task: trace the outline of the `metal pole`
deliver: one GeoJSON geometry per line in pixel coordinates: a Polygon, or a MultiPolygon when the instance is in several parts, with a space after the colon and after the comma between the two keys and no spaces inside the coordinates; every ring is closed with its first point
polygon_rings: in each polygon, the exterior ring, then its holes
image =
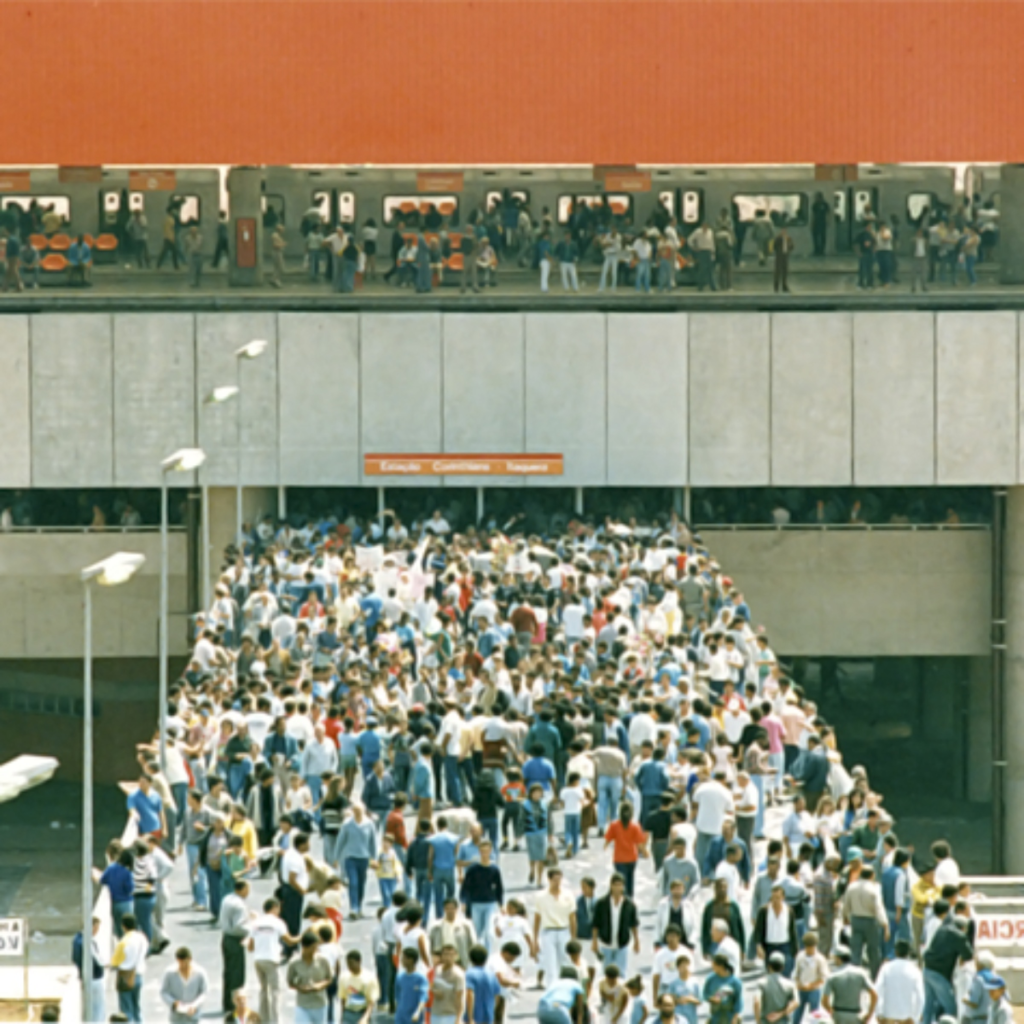
{"type": "Polygon", "coordinates": [[[684,504],[683,509],[684,519],[687,525],[692,528],[692,491],[690,485],[687,484],[684,491],[684,504]]]}
{"type": "Polygon", "coordinates": [[[242,498],[243,494],[242,475],[242,410],[241,373],[242,357],[238,356],[236,360],[236,384],[238,391],[235,397],[236,403],[236,471],[237,475],[236,488],[236,532],[235,543],[242,551],[242,533],[243,519],[242,498]]]}
{"type": "Polygon", "coordinates": [[[477,488],[477,521],[478,525],[482,524],[485,514],[485,488],[481,486],[477,488]]]}
{"type": "MultiPolygon", "coordinates": [[[[990,681],[992,713],[991,756],[992,770],[992,807],[991,824],[992,874],[1003,874],[1005,867],[1005,783],[1006,761],[1003,720],[1004,714],[1006,631],[1005,584],[1005,558],[1007,503],[1007,491],[1000,489],[993,492],[992,569],[992,636],[991,677],[990,681]]],[[[1015,534],[1010,543],[1019,542],[1015,534]]]]}
{"type": "Polygon", "coordinates": [[[166,773],[167,767],[166,760],[168,685],[168,578],[169,566],[168,507],[168,493],[167,472],[161,472],[161,538],[159,633],[159,761],[162,772],[166,773]]]}
{"type": "Polygon", "coordinates": [[[93,1021],[91,997],[92,959],[92,902],[93,806],[92,751],[93,746],[92,693],[92,631],[91,584],[87,580],[84,585],[84,656],[83,763],[82,881],[82,974],[83,992],[82,997],[83,1021],[93,1021]]]}
{"type": "Polygon", "coordinates": [[[385,488],[381,486],[377,488],[378,496],[378,519],[380,528],[383,532],[384,520],[384,515],[386,508],[386,503],[385,488]]]}
{"type": "Polygon", "coordinates": [[[576,487],[574,495],[574,510],[576,515],[584,515],[584,491],[583,487],[576,487]]]}
{"type": "Polygon", "coordinates": [[[203,601],[203,610],[208,611],[211,605],[210,578],[211,574],[210,555],[210,498],[208,485],[204,484],[201,489],[202,511],[201,520],[202,544],[202,563],[203,583],[202,587],[203,601]]]}

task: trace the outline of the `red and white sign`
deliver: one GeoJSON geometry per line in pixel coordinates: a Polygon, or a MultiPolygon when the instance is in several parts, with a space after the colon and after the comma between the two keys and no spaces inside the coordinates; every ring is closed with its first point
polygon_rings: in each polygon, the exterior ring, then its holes
{"type": "Polygon", "coordinates": [[[1024,945],[1024,915],[1012,914],[992,914],[990,915],[976,915],[975,919],[977,927],[976,936],[977,943],[984,946],[995,946],[1024,945]]]}
{"type": "Polygon", "coordinates": [[[417,193],[462,193],[464,184],[464,177],[462,172],[417,172],[417,193]]]}
{"type": "Polygon", "coordinates": [[[649,192],[651,188],[651,176],[649,172],[626,171],[628,172],[609,172],[604,175],[604,188],[606,192],[612,193],[619,192],[636,193],[649,192]]]}
{"type": "Polygon", "coordinates": [[[433,454],[369,454],[364,456],[364,475],[369,476],[560,476],[563,472],[563,456],[559,454],[433,454]]]}
{"type": "Polygon", "coordinates": [[[0,192],[10,193],[11,192],[26,192],[31,190],[31,172],[25,171],[0,171],[0,192]]]}
{"type": "Polygon", "coordinates": [[[132,171],[129,175],[129,188],[133,191],[173,191],[177,188],[176,171],[150,170],[148,171],[132,171]]]}

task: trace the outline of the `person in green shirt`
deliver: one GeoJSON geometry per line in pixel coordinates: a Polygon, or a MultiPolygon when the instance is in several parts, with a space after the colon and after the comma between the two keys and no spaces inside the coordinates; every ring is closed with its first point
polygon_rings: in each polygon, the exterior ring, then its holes
{"type": "Polygon", "coordinates": [[[231,835],[228,841],[228,846],[221,857],[221,879],[223,896],[226,896],[235,891],[235,882],[243,879],[250,866],[244,854],[244,841],[242,837],[237,835],[231,835]]]}

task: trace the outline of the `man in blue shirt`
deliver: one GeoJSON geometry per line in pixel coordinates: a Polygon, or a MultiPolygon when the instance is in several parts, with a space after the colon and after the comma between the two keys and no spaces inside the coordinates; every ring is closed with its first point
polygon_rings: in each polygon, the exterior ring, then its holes
{"type": "Polygon", "coordinates": [[[371,645],[375,638],[378,624],[382,615],[383,600],[377,595],[372,593],[363,597],[360,601],[360,607],[363,615],[367,642],[371,645]]]}
{"type": "Polygon", "coordinates": [[[130,813],[135,811],[138,821],[138,832],[140,836],[154,834],[167,835],[166,819],[161,798],[153,789],[149,776],[140,775],[138,789],[127,798],[127,808],[130,813]]]}
{"type": "Polygon", "coordinates": [[[365,730],[360,733],[356,741],[356,748],[360,755],[363,777],[367,778],[372,772],[374,764],[381,759],[382,747],[381,738],[376,732],[377,720],[371,717],[367,719],[365,730]]]}
{"type": "Polygon", "coordinates": [[[70,268],[69,282],[85,284],[88,279],[88,270],[91,265],[91,248],[84,240],[83,236],[79,235],[76,241],[71,244],[67,251],[67,257],[70,268]]]}
{"type": "Polygon", "coordinates": [[[529,747],[531,758],[523,765],[523,778],[528,790],[533,784],[538,784],[543,788],[545,796],[545,802],[552,796],[556,773],[554,766],[551,761],[546,757],[544,748],[539,742],[529,747]]]}
{"type": "Polygon", "coordinates": [[[493,1024],[496,998],[501,994],[501,987],[494,972],[487,966],[488,952],[483,946],[477,945],[470,950],[470,961],[472,966],[466,971],[466,1015],[470,1024],[493,1024]]]}
{"type": "Polygon", "coordinates": [[[403,950],[401,961],[402,970],[398,974],[396,980],[396,1007],[395,1020],[396,1024],[422,1024],[430,992],[430,985],[426,974],[418,970],[419,956],[418,948],[408,947],[403,950]]]}
{"type": "Polygon", "coordinates": [[[553,723],[554,716],[550,710],[543,710],[528,732],[524,742],[525,747],[532,755],[536,744],[541,746],[541,756],[546,757],[553,765],[557,760],[557,756],[562,746],[560,733],[553,723]]]}
{"type": "Polygon", "coordinates": [[[442,917],[445,900],[455,896],[456,888],[455,874],[456,864],[456,850],[460,839],[448,830],[447,818],[441,816],[437,822],[438,833],[428,838],[430,849],[428,857],[428,877],[433,889],[437,918],[442,917]]]}

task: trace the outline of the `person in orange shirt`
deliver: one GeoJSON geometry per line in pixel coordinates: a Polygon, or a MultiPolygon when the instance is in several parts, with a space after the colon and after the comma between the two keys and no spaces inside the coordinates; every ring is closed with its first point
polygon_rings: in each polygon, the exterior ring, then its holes
{"type": "Polygon", "coordinates": [[[634,879],[637,862],[640,856],[648,857],[647,834],[633,819],[633,806],[625,801],[620,804],[618,819],[608,826],[605,838],[605,849],[613,845],[613,856],[614,870],[624,878],[626,887],[626,893],[631,899],[634,893],[634,879]]]}

